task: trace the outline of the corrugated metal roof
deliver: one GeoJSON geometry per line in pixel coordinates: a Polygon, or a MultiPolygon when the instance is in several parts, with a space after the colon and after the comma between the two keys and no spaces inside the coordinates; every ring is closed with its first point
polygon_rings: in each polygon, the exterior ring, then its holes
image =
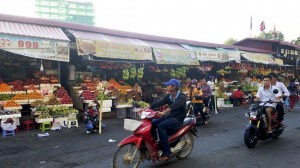
{"type": "Polygon", "coordinates": [[[32,37],[44,38],[51,39],[60,40],[69,41],[68,37],[65,34],[61,29],[62,28],[54,27],[44,26],[32,24],[20,23],[4,21],[0,21],[0,33],[5,34],[14,35],[18,35],[32,37]]]}
{"type": "Polygon", "coordinates": [[[247,51],[266,53],[273,53],[272,51],[262,50],[253,48],[245,47],[234,45],[229,45],[210,43],[182,39],[166,37],[136,33],[123,31],[104,28],[92,26],[83,25],[74,23],[64,22],[44,19],[36,18],[23,17],[3,14],[0,14],[0,20],[7,21],[22,23],[36,24],[41,25],[51,26],[64,28],[76,30],[83,31],[98,33],[117,36],[126,37],[156,42],[160,42],[178,44],[187,44],[197,46],[216,48],[239,49],[247,51]]]}
{"type": "Polygon", "coordinates": [[[300,49],[300,45],[294,44],[287,42],[276,40],[263,39],[253,38],[247,38],[243,39],[235,43],[234,44],[234,45],[238,45],[242,43],[242,42],[249,41],[257,41],[269,43],[272,43],[284,45],[294,47],[298,49],[300,49]]]}

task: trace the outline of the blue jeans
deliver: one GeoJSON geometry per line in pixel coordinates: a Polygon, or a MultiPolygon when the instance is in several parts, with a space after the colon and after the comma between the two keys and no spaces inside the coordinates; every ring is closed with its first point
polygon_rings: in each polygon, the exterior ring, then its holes
{"type": "Polygon", "coordinates": [[[163,118],[155,119],[152,122],[151,132],[152,136],[156,137],[156,130],[157,128],[159,138],[160,140],[160,144],[162,148],[163,156],[169,156],[171,153],[170,146],[168,140],[168,136],[175,133],[177,130],[177,128],[182,124],[174,118],[169,118],[161,117],[163,118]]]}

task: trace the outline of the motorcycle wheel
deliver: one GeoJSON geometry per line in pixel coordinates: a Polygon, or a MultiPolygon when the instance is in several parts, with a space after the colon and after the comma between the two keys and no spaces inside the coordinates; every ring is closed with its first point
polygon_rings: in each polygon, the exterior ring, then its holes
{"type": "Polygon", "coordinates": [[[120,147],[119,148],[116,152],[113,161],[113,168],[126,167],[138,168],[139,164],[141,160],[141,156],[142,156],[140,151],[136,146],[135,144],[127,144],[120,147]]]}
{"type": "Polygon", "coordinates": [[[194,139],[193,135],[189,132],[183,137],[182,137],[180,141],[184,141],[185,139],[186,143],[184,147],[178,154],[176,157],[177,159],[181,160],[185,159],[189,156],[193,149],[194,143],[194,139]]]}
{"type": "Polygon", "coordinates": [[[244,139],[245,145],[249,148],[254,148],[257,143],[257,139],[255,134],[255,130],[253,129],[249,129],[245,131],[244,135],[244,139]]]}

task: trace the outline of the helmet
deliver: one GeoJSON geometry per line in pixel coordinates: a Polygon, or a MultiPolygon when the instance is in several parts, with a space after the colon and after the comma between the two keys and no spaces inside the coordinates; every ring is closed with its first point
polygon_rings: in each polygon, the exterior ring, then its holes
{"type": "Polygon", "coordinates": [[[216,77],[213,76],[209,76],[209,80],[212,80],[216,77]]]}
{"type": "Polygon", "coordinates": [[[194,78],[191,82],[191,84],[197,84],[198,81],[195,79],[194,78]]]}

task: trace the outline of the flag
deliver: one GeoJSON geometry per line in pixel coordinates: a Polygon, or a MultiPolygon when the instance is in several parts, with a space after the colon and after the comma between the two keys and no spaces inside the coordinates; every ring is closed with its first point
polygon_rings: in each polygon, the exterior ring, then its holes
{"type": "Polygon", "coordinates": [[[251,15],[250,24],[250,29],[252,32],[252,17],[251,15]]]}
{"type": "Polygon", "coordinates": [[[265,29],[265,22],[263,20],[260,25],[260,31],[264,31],[265,29]]]}

